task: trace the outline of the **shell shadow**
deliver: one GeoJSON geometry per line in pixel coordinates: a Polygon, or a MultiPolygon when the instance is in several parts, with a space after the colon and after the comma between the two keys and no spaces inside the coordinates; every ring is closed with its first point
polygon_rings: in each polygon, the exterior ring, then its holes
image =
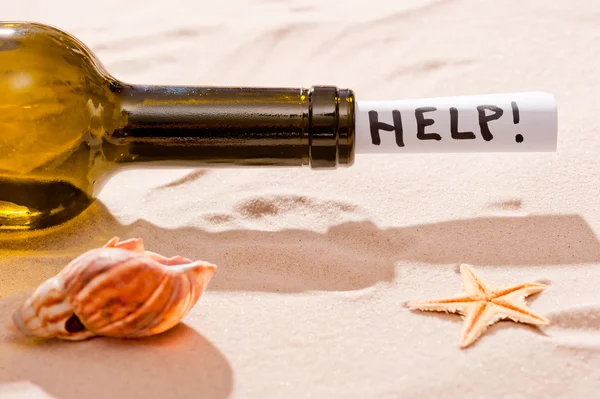
{"type": "MultiPolygon", "coordinates": [[[[185,324],[181,323],[165,333],[150,338],[131,340],[96,338],[80,342],[69,342],[57,340],[44,341],[25,339],[11,332],[0,331],[0,384],[26,381],[38,387],[53,397],[68,399],[88,398],[93,399],[142,397],[147,398],[175,398],[206,397],[218,399],[228,398],[232,390],[233,382],[231,366],[220,351],[203,336],[185,324]]],[[[15,295],[0,300],[3,318],[17,306],[20,296],[15,295]]]]}

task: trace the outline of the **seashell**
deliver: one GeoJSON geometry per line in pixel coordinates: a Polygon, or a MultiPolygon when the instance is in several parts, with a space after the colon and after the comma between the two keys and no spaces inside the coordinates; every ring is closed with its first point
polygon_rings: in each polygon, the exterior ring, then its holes
{"type": "Polygon", "coordinates": [[[131,338],[143,337],[161,333],[177,325],[188,313],[204,292],[215,272],[217,266],[203,261],[194,261],[178,256],[168,258],[144,249],[142,239],[132,239],[120,242],[118,237],[114,237],[102,247],[88,251],[73,260],[55,276],[40,284],[13,314],[13,321],[22,333],[28,336],[55,338],[74,341],[83,340],[96,336],[131,338]]]}

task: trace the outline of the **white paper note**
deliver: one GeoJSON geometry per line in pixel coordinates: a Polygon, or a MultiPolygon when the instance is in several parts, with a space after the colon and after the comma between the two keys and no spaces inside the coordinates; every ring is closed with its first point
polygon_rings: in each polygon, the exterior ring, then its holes
{"type": "Polygon", "coordinates": [[[556,152],[558,135],[556,102],[552,94],[541,92],[512,93],[385,101],[358,101],[356,107],[356,154],[375,153],[498,152],[556,152]]]}

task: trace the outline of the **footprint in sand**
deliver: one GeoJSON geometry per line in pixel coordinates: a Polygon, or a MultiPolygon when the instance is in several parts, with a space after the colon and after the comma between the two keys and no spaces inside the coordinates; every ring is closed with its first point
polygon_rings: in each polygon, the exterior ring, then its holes
{"type": "Polygon", "coordinates": [[[205,221],[210,223],[214,225],[222,225],[230,222],[234,220],[235,219],[233,215],[214,213],[216,214],[209,214],[202,217],[205,221]]]}
{"type": "Polygon", "coordinates": [[[344,213],[356,213],[360,211],[360,208],[354,205],[337,201],[316,199],[304,196],[290,195],[272,195],[252,198],[241,201],[234,207],[235,214],[209,214],[204,216],[204,220],[212,224],[219,225],[228,223],[240,218],[252,220],[259,220],[269,217],[278,216],[295,213],[301,213],[305,216],[314,215],[325,215],[330,218],[335,218],[344,213]]]}
{"type": "Polygon", "coordinates": [[[495,209],[502,210],[514,211],[521,210],[523,206],[523,203],[521,199],[513,199],[509,200],[496,202],[489,204],[489,208],[495,209]]]}
{"type": "Polygon", "coordinates": [[[299,211],[316,214],[333,214],[357,212],[359,208],[353,205],[337,201],[325,200],[319,200],[304,196],[288,195],[273,195],[275,196],[253,198],[240,202],[235,210],[241,215],[250,219],[258,219],[270,216],[275,216],[299,211]]]}

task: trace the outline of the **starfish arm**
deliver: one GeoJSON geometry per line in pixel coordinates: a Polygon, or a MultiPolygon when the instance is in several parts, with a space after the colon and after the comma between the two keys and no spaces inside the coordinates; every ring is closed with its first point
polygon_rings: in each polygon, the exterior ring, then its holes
{"type": "Polygon", "coordinates": [[[514,286],[499,290],[497,290],[493,296],[492,302],[496,305],[502,307],[501,311],[509,318],[514,321],[523,323],[527,323],[535,325],[548,325],[549,321],[545,318],[529,309],[525,301],[526,296],[538,293],[544,290],[547,286],[543,284],[535,283],[528,283],[514,286]]]}
{"type": "Polygon", "coordinates": [[[547,285],[538,283],[526,283],[495,290],[491,296],[495,299],[507,299],[512,301],[515,298],[523,298],[540,292],[547,288],[547,285]]]}
{"type": "Polygon", "coordinates": [[[475,342],[486,330],[489,326],[502,319],[503,315],[497,311],[489,302],[480,302],[471,302],[465,313],[465,319],[463,325],[461,336],[459,344],[461,348],[466,348],[475,342]]]}
{"type": "Polygon", "coordinates": [[[509,301],[502,299],[494,299],[493,304],[499,308],[498,312],[502,313],[505,317],[517,322],[535,325],[549,325],[549,320],[533,311],[526,306],[514,301],[509,301]]]}
{"type": "Polygon", "coordinates": [[[413,301],[406,303],[407,307],[414,310],[446,312],[453,313],[461,313],[464,308],[468,306],[473,299],[467,295],[458,296],[449,298],[425,301],[413,301]]]}
{"type": "Polygon", "coordinates": [[[460,270],[464,289],[467,294],[476,295],[480,295],[489,292],[489,289],[487,285],[480,277],[476,275],[475,271],[467,264],[460,264],[460,270]]]}

